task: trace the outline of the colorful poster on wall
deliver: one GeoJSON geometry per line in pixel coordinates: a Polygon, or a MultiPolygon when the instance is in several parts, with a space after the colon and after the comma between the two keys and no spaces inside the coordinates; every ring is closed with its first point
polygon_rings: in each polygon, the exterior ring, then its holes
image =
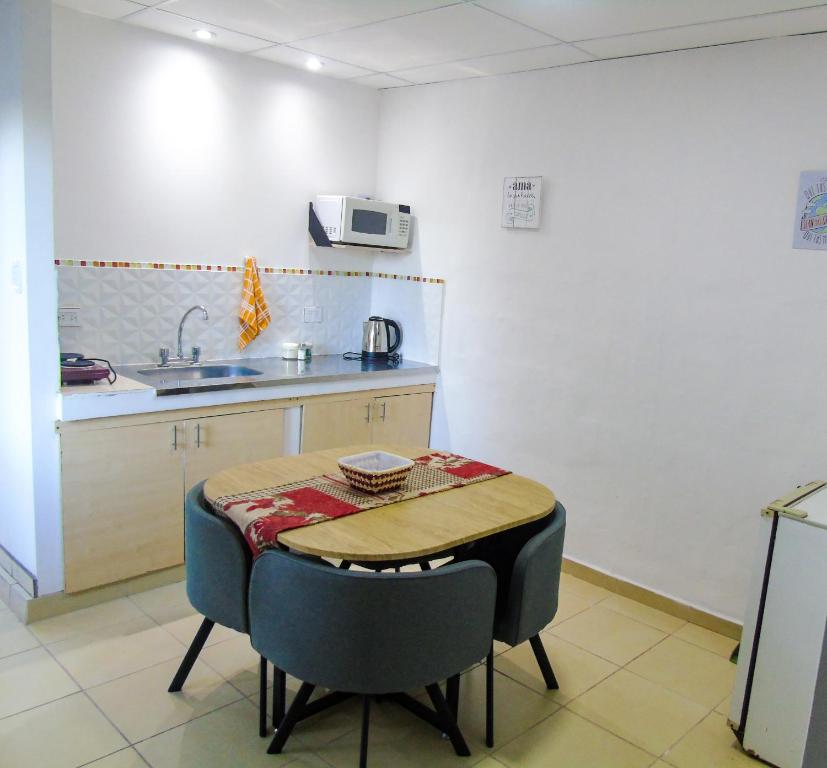
{"type": "Polygon", "coordinates": [[[806,171],[801,173],[797,206],[797,219],[793,247],[799,249],[827,250],[827,171],[806,171]]]}
{"type": "Polygon", "coordinates": [[[502,227],[511,228],[526,228],[535,229],[539,227],[542,184],[542,176],[532,177],[505,177],[503,185],[502,214],[502,227]]]}

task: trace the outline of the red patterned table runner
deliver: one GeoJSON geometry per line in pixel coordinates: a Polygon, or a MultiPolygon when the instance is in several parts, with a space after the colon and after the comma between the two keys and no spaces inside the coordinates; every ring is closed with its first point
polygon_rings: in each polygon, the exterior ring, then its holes
{"type": "Polygon", "coordinates": [[[366,510],[460,487],[509,474],[508,471],[450,453],[433,452],[414,460],[414,466],[403,485],[395,491],[375,494],[364,493],[352,487],[341,473],[318,476],[310,479],[241,494],[219,497],[213,503],[213,508],[239,526],[255,557],[266,549],[277,547],[278,536],[281,532],[345,516],[366,510]]]}

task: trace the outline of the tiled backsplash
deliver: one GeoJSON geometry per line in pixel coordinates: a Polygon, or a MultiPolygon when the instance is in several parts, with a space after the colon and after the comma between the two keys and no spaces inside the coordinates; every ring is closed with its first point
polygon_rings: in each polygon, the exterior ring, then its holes
{"type": "Polygon", "coordinates": [[[270,327],[242,352],[237,349],[238,313],[243,272],[201,268],[152,268],[148,265],[112,266],[69,266],[57,263],[59,307],[79,307],[79,327],[60,327],[60,349],[108,359],[114,364],[155,362],[159,346],[167,346],[175,355],[177,328],[184,310],[199,303],[208,309],[209,320],[205,322],[198,312],[187,318],[182,344],[187,355],[194,344],[201,346],[203,359],[279,356],[282,341],[313,341],[315,354],[333,354],[360,350],[362,321],[373,313],[391,317],[402,324],[405,339],[402,350],[406,357],[426,362],[438,362],[443,295],[443,281],[411,279],[367,273],[303,273],[299,270],[260,270],[261,284],[273,318],[270,327]],[[304,323],[304,307],[321,307],[322,323],[304,323]]]}

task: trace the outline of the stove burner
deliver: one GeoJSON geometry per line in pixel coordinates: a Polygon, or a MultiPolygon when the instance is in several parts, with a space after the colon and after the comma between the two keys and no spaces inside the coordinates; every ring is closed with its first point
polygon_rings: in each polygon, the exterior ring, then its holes
{"type": "Polygon", "coordinates": [[[66,368],[81,368],[95,366],[95,361],[88,359],[75,359],[73,360],[66,360],[61,362],[61,367],[66,368]]]}

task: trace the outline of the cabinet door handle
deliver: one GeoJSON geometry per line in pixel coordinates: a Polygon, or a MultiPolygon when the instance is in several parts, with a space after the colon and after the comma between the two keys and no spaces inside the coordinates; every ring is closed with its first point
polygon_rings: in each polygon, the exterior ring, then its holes
{"type": "Polygon", "coordinates": [[[178,425],[173,423],[172,428],[172,448],[174,451],[178,449],[178,425]]]}
{"type": "Polygon", "coordinates": [[[370,403],[365,406],[367,411],[366,416],[366,422],[369,423],[371,422],[371,417],[372,403],[371,405],[370,403]]]}
{"type": "Polygon", "coordinates": [[[384,422],[386,418],[387,402],[382,401],[381,406],[381,420],[384,422]]]}
{"type": "Polygon", "coordinates": [[[196,423],[196,448],[200,448],[201,446],[201,425],[200,423],[196,423]]]}

